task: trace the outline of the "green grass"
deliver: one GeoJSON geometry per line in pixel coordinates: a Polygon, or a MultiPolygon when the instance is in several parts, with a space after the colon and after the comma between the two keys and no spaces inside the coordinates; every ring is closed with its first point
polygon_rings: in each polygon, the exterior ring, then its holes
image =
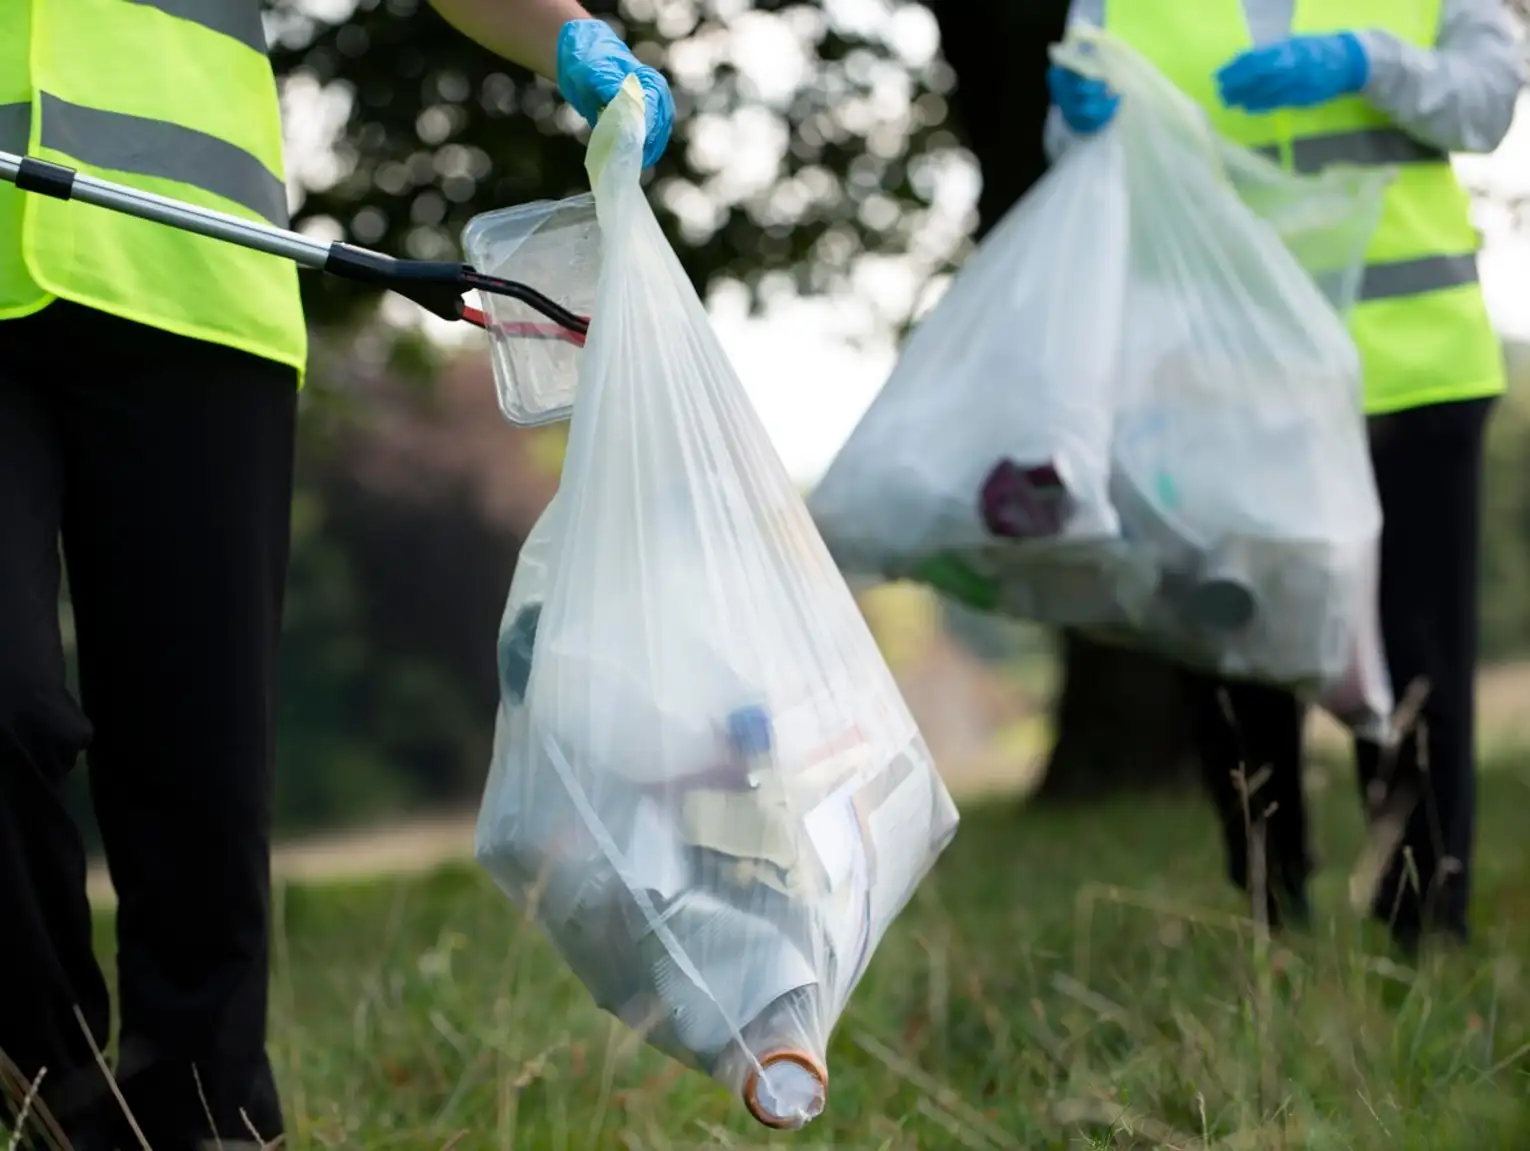
{"type": "Polygon", "coordinates": [[[1072,815],[994,807],[966,811],[962,833],[878,953],[832,1043],[830,1109],[816,1125],[794,1136],[770,1136],[718,1086],[670,1064],[595,1010],[546,945],[475,868],[448,870],[425,880],[284,891],[273,1045],[289,1113],[289,1147],[586,1149],[792,1145],[804,1148],[1397,1148],[1525,1151],[1530,1145],[1530,997],[1521,963],[1530,956],[1530,784],[1504,771],[1484,777],[1476,942],[1469,952],[1427,960],[1417,972],[1379,958],[1384,946],[1344,905],[1345,872],[1359,845],[1357,804],[1348,785],[1318,799],[1318,835],[1327,863],[1317,888],[1319,926],[1306,940],[1263,948],[1222,881],[1210,814],[1196,800],[1119,803],[1072,815]]]}

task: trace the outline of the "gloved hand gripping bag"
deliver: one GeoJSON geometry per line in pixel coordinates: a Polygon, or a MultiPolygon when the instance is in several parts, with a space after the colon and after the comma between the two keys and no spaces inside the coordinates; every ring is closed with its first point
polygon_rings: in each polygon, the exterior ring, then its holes
{"type": "Polygon", "coordinates": [[[798,1128],[827,1106],[827,1040],[881,938],[957,829],[957,812],[863,619],[717,340],[700,301],[660,230],[639,183],[644,122],[641,89],[630,79],[593,130],[586,158],[600,230],[599,280],[578,380],[560,489],[524,544],[507,600],[500,633],[501,708],[476,837],[477,856],[504,891],[536,920],[598,1005],[640,1031],[650,1043],[736,1092],[762,1124],[798,1128]]]}

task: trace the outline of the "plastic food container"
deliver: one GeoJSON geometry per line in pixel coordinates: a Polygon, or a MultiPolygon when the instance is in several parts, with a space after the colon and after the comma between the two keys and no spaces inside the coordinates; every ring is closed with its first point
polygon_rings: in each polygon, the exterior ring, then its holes
{"type": "MultiPolygon", "coordinates": [[[[467,262],[482,273],[521,281],[583,317],[590,315],[600,268],[600,239],[592,194],[586,193],[558,201],[539,201],[481,214],[469,221],[461,238],[467,262]]],[[[507,419],[520,426],[538,426],[569,418],[577,386],[582,340],[516,299],[494,295],[483,298],[492,352],[492,362],[500,408],[507,419]]]]}

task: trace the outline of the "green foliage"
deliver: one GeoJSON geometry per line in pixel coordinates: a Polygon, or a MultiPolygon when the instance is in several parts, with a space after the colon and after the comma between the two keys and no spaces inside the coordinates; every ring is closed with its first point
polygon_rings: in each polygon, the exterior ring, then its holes
{"type": "Polygon", "coordinates": [[[326,535],[322,495],[306,485],[294,502],[293,554],[286,601],[279,728],[277,818],[284,830],[359,819],[399,809],[412,797],[408,777],[390,757],[387,734],[361,722],[369,689],[381,681],[387,691],[388,669],[376,666],[360,616],[361,597],[353,564],[339,543],[326,535]]]}
{"type": "MultiPolygon", "coordinates": [[[[639,56],[670,71],[677,109],[675,142],[651,175],[651,199],[692,278],[702,285],[729,276],[765,293],[790,284],[814,292],[846,291],[862,254],[902,254],[919,244],[942,165],[958,148],[945,111],[954,76],[945,63],[899,52],[912,25],[932,22],[923,6],[890,0],[873,6],[891,20],[861,21],[849,9],[769,0],[749,5],[718,0],[627,0],[590,8],[610,13],[639,56]],[[732,63],[730,36],[741,30],[798,48],[811,65],[794,86],[762,92],[732,63]],[[726,144],[741,136],[754,141],[746,174],[726,144]]],[[[453,259],[465,222],[484,210],[584,191],[581,121],[549,85],[475,45],[446,24],[424,0],[366,0],[333,25],[313,16],[299,0],[271,3],[280,38],[271,56],[290,93],[320,91],[349,108],[338,143],[338,170],[311,174],[298,222],[401,256],[453,259]]],[[[304,278],[310,316],[325,323],[353,316],[375,298],[364,288],[321,277],[304,278]]]]}
{"type": "MultiPolygon", "coordinates": [[[[730,278],[748,285],[757,304],[782,291],[847,292],[866,259],[918,250],[932,271],[957,249],[931,251],[926,229],[937,179],[968,139],[983,169],[982,223],[989,227],[1038,174],[1045,44],[1060,30],[1064,4],[934,3],[946,59],[928,60],[904,47],[929,20],[924,8],[901,0],[873,0],[862,7],[795,0],[615,0],[592,8],[613,17],[641,56],[671,72],[678,110],[676,142],[651,176],[650,197],[686,268],[699,284],[730,278]],[[762,88],[733,64],[758,37],[800,48],[809,66],[794,80],[762,88]],[[752,140],[745,166],[720,141],[752,140]],[[948,100],[968,121],[959,131],[948,100]]],[[[583,190],[582,127],[549,86],[487,53],[447,26],[423,0],[366,0],[331,23],[308,14],[305,0],[269,2],[280,41],[272,57],[290,97],[319,92],[343,102],[336,167],[307,173],[299,223],[403,256],[452,257],[462,226],[477,212],[583,190]]],[[[429,608],[381,595],[376,585],[385,562],[354,538],[354,492],[318,465],[302,475],[290,597],[281,752],[283,823],[304,824],[432,799],[470,799],[481,771],[492,707],[492,670],[409,641],[378,616],[382,602],[422,619],[429,608]]],[[[1530,650],[1530,407],[1513,399],[1501,406],[1493,431],[1484,533],[1484,655],[1498,659],[1530,650]]],[[[347,328],[375,305],[375,293],[327,277],[303,277],[320,353],[304,415],[305,450],[315,462],[355,419],[357,402],[344,386],[346,357],[377,333],[347,328]]],[[[1055,648],[1038,630],[988,627],[974,614],[945,610],[940,624],[980,659],[1031,669],[1055,648]]],[[[428,385],[438,361],[417,335],[394,336],[366,354],[386,359],[390,372],[428,385]]],[[[559,466],[563,428],[546,429],[532,447],[544,467],[559,466]]],[[[471,584],[473,561],[464,556],[457,571],[436,572],[448,597],[471,584]]],[[[911,622],[883,617],[884,630],[902,636],[911,622]]]]}
{"type": "Polygon", "coordinates": [[[436,481],[424,495],[404,495],[364,483],[352,474],[362,426],[355,413],[331,407],[304,427],[294,519],[283,651],[282,707],[279,717],[278,820],[284,829],[362,820],[416,803],[459,803],[476,799],[487,761],[497,689],[493,659],[495,628],[520,542],[449,484],[436,481]]]}
{"type": "MultiPolygon", "coordinates": [[[[998,59],[983,32],[1002,5],[935,5],[879,0],[861,8],[788,0],[605,0],[590,9],[614,20],[639,56],[669,72],[677,101],[676,140],[650,178],[650,199],[688,271],[700,285],[728,278],[745,284],[757,306],[781,292],[849,293],[866,259],[915,253],[916,267],[930,273],[955,253],[962,237],[929,228],[938,184],[962,160],[946,99],[956,79],[952,67],[929,51],[935,19],[969,64],[998,59]],[[769,40],[782,66],[753,76],[736,66],[756,41],[769,40]]],[[[357,415],[345,357],[360,352],[397,374],[428,382],[433,363],[420,341],[361,321],[375,313],[376,293],[329,277],[305,276],[305,300],[319,338],[303,430],[309,463],[300,479],[300,525],[295,534],[281,732],[281,818],[291,826],[419,798],[467,799],[480,779],[494,692],[489,661],[451,660],[410,632],[433,609],[380,586],[393,565],[361,536],[379,537],[390,513],[428,538],[419,509],[356,508],[357,493],[321,461],[357,415]]],[[[450,28],[424,0],[369,0],[323,9],[304,0],[267,0],[270,25],[279,38],[271,56],[293,116],[314,118],[320,105],[341,109],[333,163],[293,169],[306,193],[297,226],[402,256],[454,258],[463,225],[485,210],[582,191],[582,124],[548,84],[502,61],[450,28]]],[[[469,599],[475,560],[465,554],[430,578],[469,599]]],[[[539,465],[556,469],[563,453],[562,429],[549,429],[532,444],[539,465]]],[[[1006,40],[1042,40],[1022,34],[1035,17],[1005,14],[1006,40]]],[[[1023,103],[1039,134],[1040,67],[1023,103]]],[[[1028,156],[1009,126],[1003,129],[1002,154],[1028,156]]],[[[891,326],[906,320],[907,300],[881,316],[891,326]]],[[[1062,5],[1049,0],[1047,20],[1060,24],[1062,5]]]]}
{"type": "Polygon", "coordinates": [[[1359,816],[1351,789],[1334,786],[1318,802],[1326,866],[1316,889],[1319,924],[1308,937],[1263,943],[1221,882],[1215,822],[1200,800],[1108,801],[1080,813],[969,807],[956,841],[882,944],[831,1043],[828,1112],[804,1133],[773,1135],[755,1126],[723,1088],[669,1063],[597,1010],[542,937],[476,867],[448,870],[428,879],[285,890],[278,917],[284,931],[273,996],[273,1050],[295,1147],[612,1148],[779,1147],[1057,1149],[1080,1147],[1359,1151],[1516,1151],[1530,1145],[1530,991],[1522,961],[1530,951],[1530,857],[1520,823],[1530,792],[1523,778],[1490,769],[1483,777],[1482,869],[1474,889],[1480,940],[1465,953],[1431,958],[1418,970],[1397,965],[1346,908],[1344,871],[1358,850],[1359,816]]]}
{"type": "Polygon", "coordinates": [[[1511,346],[1510,364],[1514,376],[1509,394],[1498,402],[1489,429],[1486,473],[1483,488],[1482,610],[1480,631],[1482,659],[1497,660],[1522,656],[1530,649],[1530,346],[1511,346]]]}

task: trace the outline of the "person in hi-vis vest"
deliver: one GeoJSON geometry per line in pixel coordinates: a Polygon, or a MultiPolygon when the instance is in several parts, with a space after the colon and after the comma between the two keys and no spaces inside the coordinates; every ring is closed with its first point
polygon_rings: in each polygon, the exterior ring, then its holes
{"type": "MultiPolygon", "coordinates": [[[[1505,363],[1477,278],[1478,234],[1470,221],[1467,195],[1452,173],[1450,152],[1492,152],[1507,133],[1525,77],[1510,15],[1502,0],[1073,0],[1069,20],[1107,30],[1135,48],[1200,105],[1220,133],[1302,172],[1341,162],[1397,165],[1349,324],[1363,363],[1372,459],[1383,510],[1380,603],[1385,651],[1397,696],[1420,677],[1430,685],[1422,716],[1425,748],[1410,736],[1392,770],[1423,791],[1374,904],[1400,944],[1412,950],[1425,933],[1465,939],[1474,818],[1474,711],[1480,494],[1485,426],[1495,398],[1505,390],[1505,363]]],[[[1199,754],[1223,824],[1232,880],[1248,887],[1248,825],[1233,774],[1271,771],[1251,809],[1275,808],[1264,823],[1271,914],[1278,920],[1304,921],[1311,863],[1301,789],[1303,710],[1291,693],[1186,674],[1199,754]]],[[[1108,123],[1120,99],[1100,82],[1053,66],[1046,146],[1052,155],[1108,123]]],[[[1362,790],[1378,775],[1378,747],[1360,742],[1356,748],[1362,790]]]]}
{"type": "MultiPolygon", "coordinates": [[[[287,562],[296,406],[308,349],[296,268],[288,262],[97,208],[0,187],[0,973],[0,1054],[57,1119],[77,1150],[137,1146],[91,1049],[108,1049],[109,991],[92,951],[83,843],[64,803],[64,779],[88,747],[89,783],[115,889],[120,1027],[115,1078],[154,1151],[250,1146],[252,1126],[266,1142],[281,1136],[284,1122],[266,1050],[269,949],[269,846],[277,654],[287,562]],[[65,564],[78,644],[79,700],[67,686],[58,604],[65,564]]],[[[140,189],[284,227],[288,218],[277,85],[267,56],[261,0],[17,0],[0,5],[0,151],[34,156],[140,189]]],[[[643,85],[649,115],[645,159],[651,164],[667,145],[674,108],[667,83],[575,0],[432,0],[445,19],[490,50],[551,80],[591,123],[629,74],[643,85]]]]}

